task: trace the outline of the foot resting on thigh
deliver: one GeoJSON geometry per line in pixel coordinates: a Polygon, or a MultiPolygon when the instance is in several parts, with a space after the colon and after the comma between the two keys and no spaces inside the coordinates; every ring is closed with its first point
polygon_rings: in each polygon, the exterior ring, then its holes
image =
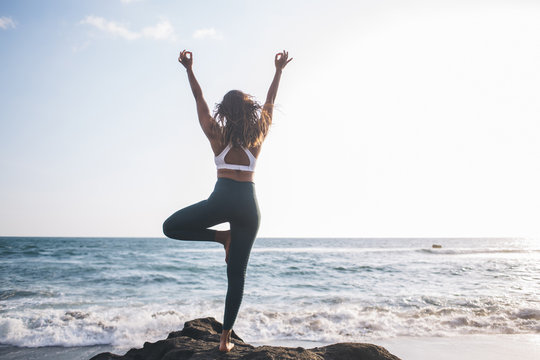
{"type": "Polygon", "coordinates": [[[231,234],[230,230],[225,230],[227,231],[217,231],[216,234],[216,241],[222,244],[224,247],[226,254],[225,260],[227,264],[228,263],[229,255],[229,251],[231,240],[231,234]]]}
{"type": "Polygon", "coordinates": [[[228,352],[232,350],[234,346],[234,344],[229,340],[231,340],[231,336],[232,330],[223,330],[220,339],[220,343],[219,350],[222,352],[228,352]]]}

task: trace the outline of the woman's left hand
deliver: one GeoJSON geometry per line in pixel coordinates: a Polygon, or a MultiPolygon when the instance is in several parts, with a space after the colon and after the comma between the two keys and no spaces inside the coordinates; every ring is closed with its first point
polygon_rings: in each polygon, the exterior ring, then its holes
{"type": "Polygon", "coordinates": [[[180,53],[178,60],[186,69],[190,69],[192,68],[193,60],[192,52],[184,50],[180,53]]]}
{"type": "Polygon", "coordinates": [[[275,56],[275,62],[276,70],[283,70],[283,69],[289,62],[293,60],[293,58],[288,59],[288,52],[284,50],[282,51],[284,52],[277,53],[275,56]]]}

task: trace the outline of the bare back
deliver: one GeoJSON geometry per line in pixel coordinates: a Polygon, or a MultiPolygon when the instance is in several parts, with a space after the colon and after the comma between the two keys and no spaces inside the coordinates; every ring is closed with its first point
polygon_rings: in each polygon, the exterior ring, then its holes
{"type": "MultiPolygon", "coordinates": [[[[217,178],[227,178],[242,182],[253,182],[254,176],[254,171],[249,171],[226,169],[217,169],[217,178]]],[[[236,147],[232,147],[225,157],[225,163],[230,164],[244,165],[246,166],[250,164],[250,161],[243,149],[236,147]]],[[[215,156],[219,155],[224,150],[226,146],[219,142],[210,140],[211,144],[215,156]]],[[[261,149],[260,146],[248,149],[256,159],[257,159],[261,149]]]]}

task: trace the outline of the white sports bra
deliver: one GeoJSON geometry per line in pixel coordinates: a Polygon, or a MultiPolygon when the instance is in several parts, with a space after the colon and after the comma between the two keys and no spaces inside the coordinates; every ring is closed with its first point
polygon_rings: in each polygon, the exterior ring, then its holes
{"type": "Polygon", "coordinates": [[[228,153],[232,147],[229,143],[225,148],[219,155],[215,156],[215,162],[217,169],[227,169],[236,170],[249,171],[253,172],[255,168],[256,163],[256,159],[249,149],[242,147],[249,159],[249,165],[231,164],[225,162],[225,158],[228,153]]]}

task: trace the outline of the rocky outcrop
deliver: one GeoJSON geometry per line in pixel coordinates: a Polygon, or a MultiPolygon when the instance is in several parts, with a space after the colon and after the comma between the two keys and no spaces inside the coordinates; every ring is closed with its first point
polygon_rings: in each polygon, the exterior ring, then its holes
{"type": "Polygon", "coordinates": [[[232,337],[235,346],[231,352],[225,354],[218,350],[220,334],[223,326],[213,318],[203,318],[186,322],[183,330],[170,333],[167,339],[158,341],[154,343],[145,343],[142,349],[132,349],[122,356],[109,353],[101,353],[89,360],[182,360],[186,359],[197,360],[234,359],[267,360],[275,359],[326,360],[401,360],[390,353],[384,348],[376,345],[364,343],[340,343],[311,349],[267,346],[254,347],[246,343],[233,332],[232,337]]]}

